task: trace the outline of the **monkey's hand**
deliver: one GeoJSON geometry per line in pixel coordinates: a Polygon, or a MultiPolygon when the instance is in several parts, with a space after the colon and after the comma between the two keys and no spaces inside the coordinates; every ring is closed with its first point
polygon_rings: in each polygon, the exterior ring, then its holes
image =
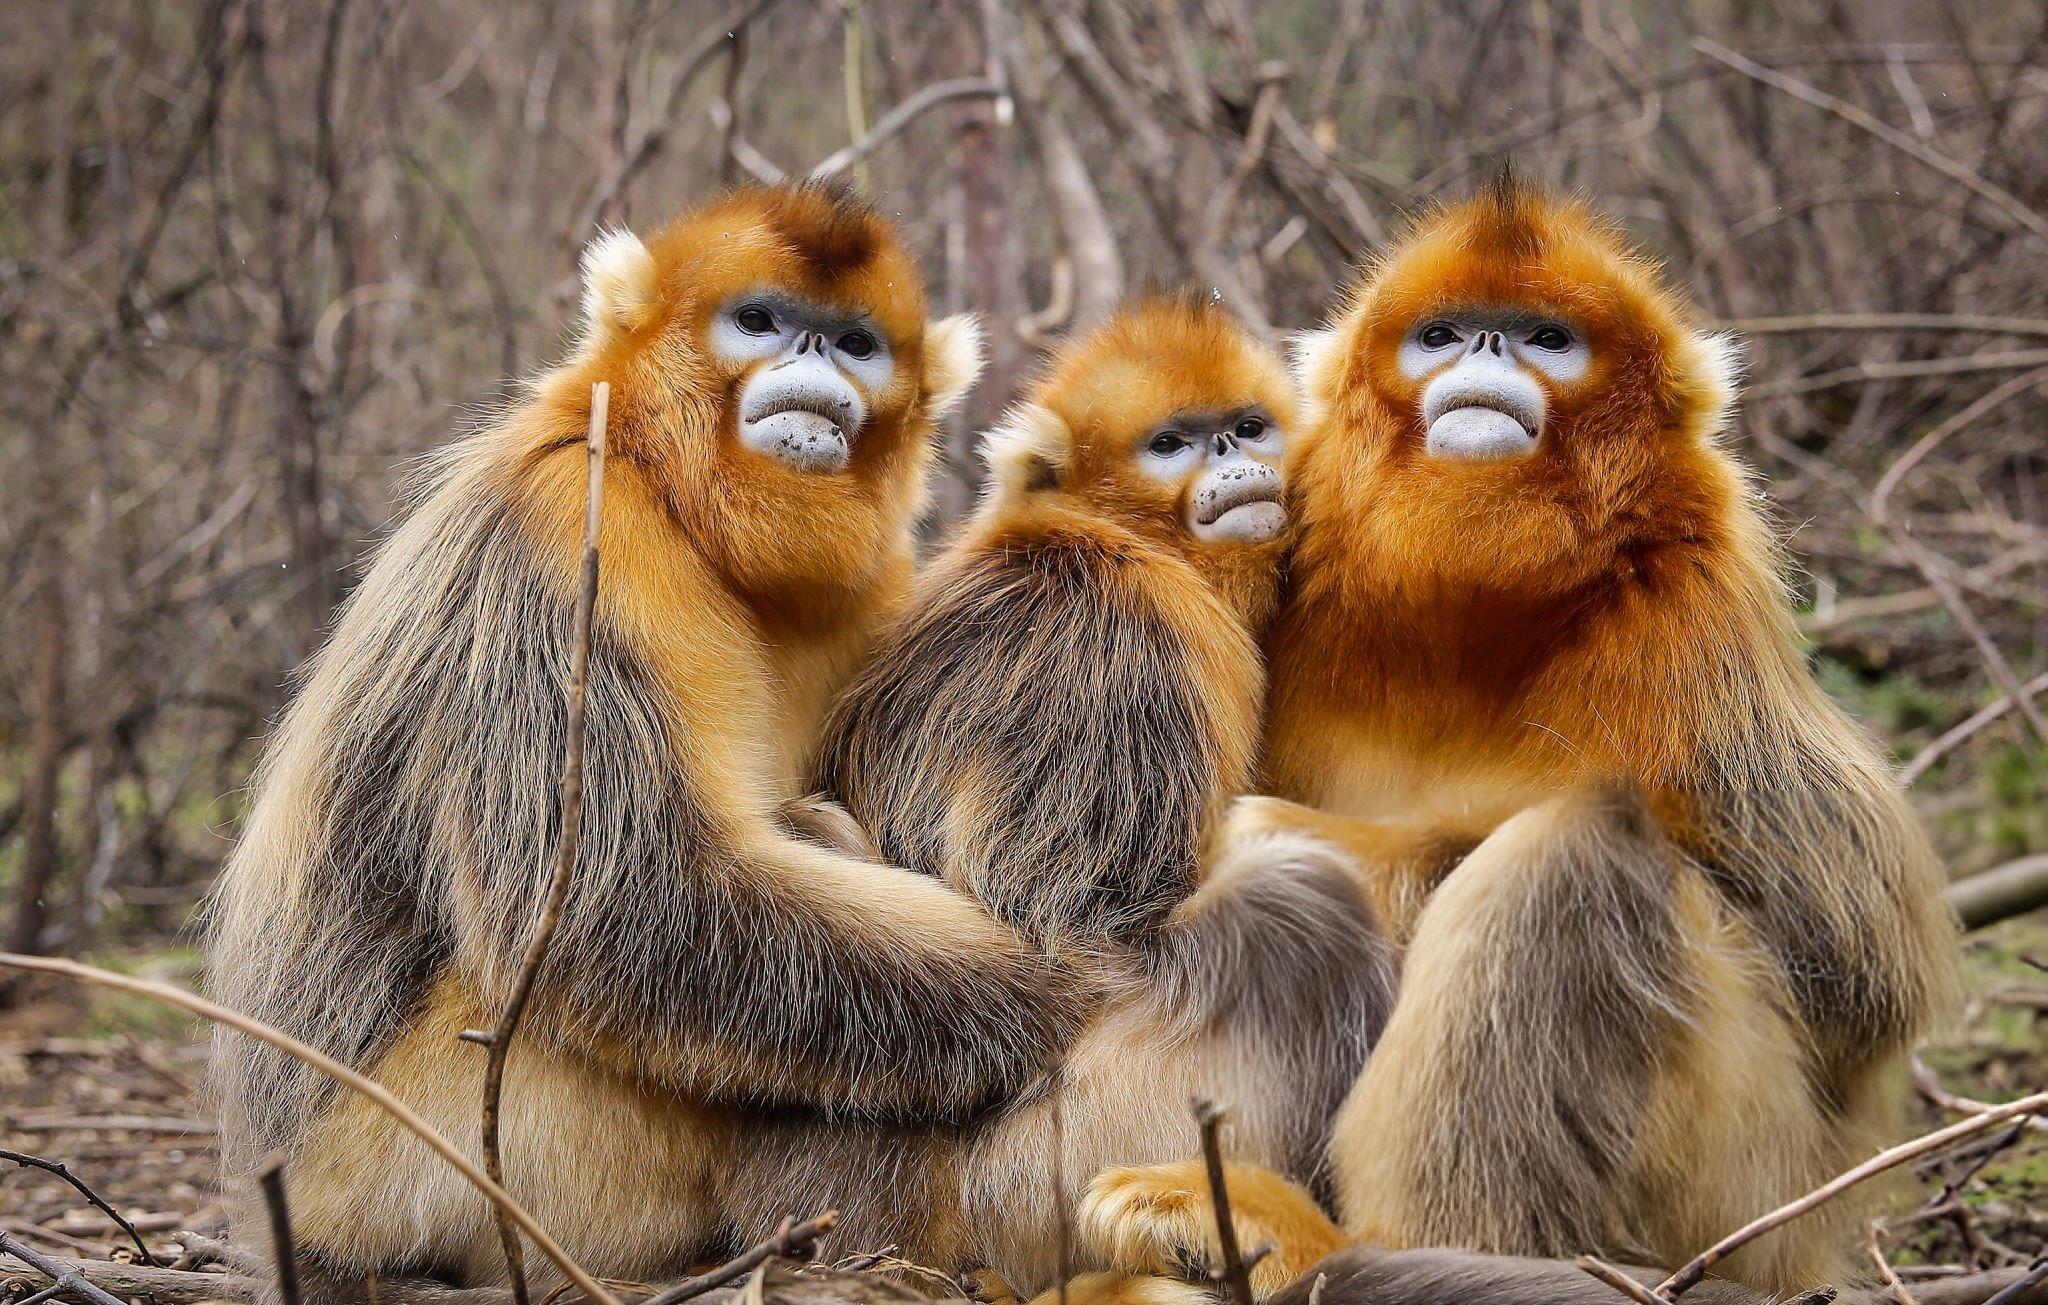
{"type": "MultiPolygon", "coordinates": [[[[1078,1211],[1078,1232],[1113,1268],[1124,1273],[1161,1275],[1206,1284],[1223,1265],[1214,1207],[1204,1164],[1197,1159],[1161,1165],[1108,1169],[1093,1179],[1078,1211]]],[[[1225,1175],[1237,1239],[1245,1254],[1271,1247],[1249,1271],[1254,1294],[1263,1300],[1294,1280],[1322,1258],[1347,1244],[1347,1239],[1305,1189],[1268,1170],[1252,1165],[1226,1164],[1225,1175]]]]}
{"type": "Polygon", "coordinates": [[[1236,798],[1227,811],[1218,843],[1224,855],[1237,856],[1262,845],[1307,838],[1334,850],[1356,877],[1390,939],[1405,946],[1415,919],[1438,884],[1503,821],[1520,809],[1520,802],[1511,800],[1492,808],[1441,815],[1426,813],[1395,819],[1362,819],[1333,814],[1280,798],[1253,795],[1236,798]]]}
{"type": "Polygon", "coordinates": [[[783,825],[798,835],[823,846],[853,856],[876,861],[884,860],[881,850],[867,830],[844,806],[821,793],[815,793],[784,802],[778,812],[783,825]]]}

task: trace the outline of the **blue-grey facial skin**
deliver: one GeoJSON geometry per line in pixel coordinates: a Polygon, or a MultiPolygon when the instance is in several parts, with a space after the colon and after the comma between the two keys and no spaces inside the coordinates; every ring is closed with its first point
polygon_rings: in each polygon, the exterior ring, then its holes
{"type": "Polygon", "coordinates": [[[715,314],[709,332],[710,347],[722,360],[751,367],[739,397],[738,430],[741,443],[798,471],[827,474],[844,470],[867,419],[871,398],[889,384],[895,366],[887,337],[864,316],[805,301],[781,290],[765,289],[737,295],[715,314]]]}
{"type": "Polygon", "coordinates": [[[1420,319],[1404,338],[1397,361],[1403,375],[1422,384],[1421,415],[1427,432],[1426,449],[1432,457],[1451,462],[1498,462],[1533,454],[1542,437],[1547,401],[1539,377],[1564,385],[1581,378],[1591,364],[1591,351],[1582,333],[1568,323],[1509,310],[1475,308],[1420,319]]]}
{"type": "Polygon", "coordinates": [[[1176,483],[1193,474],[1196,478],[1186,501],[1185,524],[1195,537],[1206,542],[1266,542],[1279,536],[1286,524],[1282,477],[1278,464],[1284,445],[1284,434],[1267,413],[1249,408],[1231,412],[1179,413],[1141,437],[1136,454],[1141,471],[1155,479],[1176,483]]]}

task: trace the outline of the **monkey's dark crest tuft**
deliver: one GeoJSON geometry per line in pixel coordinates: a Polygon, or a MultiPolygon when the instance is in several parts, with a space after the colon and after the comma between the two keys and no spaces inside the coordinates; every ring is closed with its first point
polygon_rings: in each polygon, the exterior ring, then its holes
{"type": "Polygon", "coordinates": [[[859,271],[894,242],[894,237],[880,211],[844,183],[834,180],[819,180],[790,186],[757,189],[765,221],[811,276],[825,282],[859,271]]]}
{"type": "Polygon", "coordinates": [[[1481,220],[1470,231],[1469,242],[1473,253],[1520,260],[1536,257],[1542,246],[1542,235],[1539,222],[1542,205],[1542,193],[1516,170],[1511,159],[1504,156],[1480,193],[1485,206],[1481,220]]]}

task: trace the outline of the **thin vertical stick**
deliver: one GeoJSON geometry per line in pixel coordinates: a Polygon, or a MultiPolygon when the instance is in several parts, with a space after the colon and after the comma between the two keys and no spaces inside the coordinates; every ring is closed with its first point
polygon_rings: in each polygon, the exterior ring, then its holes
{"type": "Polygon", "coordinates": [[[1058,1275],[1057,1305],[1068,1305],[1069,1281],[1072,1275],[1072,1229],[1066,1180],[1063,1112],[1064,1091],[1056,1087],[1051,1103],[1050,1121],[1052,1138],[1051,1179],[1056,1215],[1056,1267],[1058,1275]]]}
{"type": "MultiPolygon", "coordinates": [[[[487,1052],[482,1109],[482,1141],[485,1171],[495,1184],[504,1185],[500,1143],[500,1102],[510,1045],[561,916],[577,855],[583,799],[586,685],[599,572],[599,545],[609,386],[602,381],[593,385],[588,439],[586,516],[583,545],[581,588],[574,618],[568,700],[568,719],[560,786],[561,825],[557,855],[542,910],[499,1022],[485,1041],[487,1052]]],[[[515,1305],[530,1305],[519,1233],[508,1213],[499,1206],[496,1217],[515,1305]]]]}
{"type": "Polygon", "coordinates": [[[1219,1244],[1223,1259],[1222,1274],[1230,1289],[1234,1305],[1254,1305],[1248,1267],[1241,1254],[1231,1213],[1218,1134],[1225,1109],[1214,1102],[1198,1096],[1191,1103],[1200,1130],[1201,1142],[1218,1230],[1219,1244]]]}
{"type": "Polygon", "coordinates": [[[282,1174],[285,1158],[279,1153],[272,1153],[259,1167],[256,1177],[264,1197],[271,1225],[278,1297],[286,1305],[300,1305],[301,1295],[297,1272],[296,1254],[282,1174]]]}

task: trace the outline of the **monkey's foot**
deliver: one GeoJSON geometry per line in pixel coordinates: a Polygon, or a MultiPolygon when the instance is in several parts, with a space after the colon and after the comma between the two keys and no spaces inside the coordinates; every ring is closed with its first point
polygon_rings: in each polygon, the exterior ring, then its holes
{"type": "MultiPolygon", "coordinates": [[[[1213,1203],[1203,1163],[1193,1160],[1162,1165],[1104,1170],[1091,1184],[1079,1208],[1079,1230],[1111,1266],[1127,1274],[1165,1275],[1204,1285],[1215,1282],[1223,1263],[1213,1203]]],[[[1238,1242],[1247,1258],[1261,1247],[1270,1247],[1249,1270],[1253,1291],[1260,1299],[1272,1294],[1349,1241],[1305,1189],[1257,1165],[1225,1165],[1225,1178],[1238,1242]]]]}

